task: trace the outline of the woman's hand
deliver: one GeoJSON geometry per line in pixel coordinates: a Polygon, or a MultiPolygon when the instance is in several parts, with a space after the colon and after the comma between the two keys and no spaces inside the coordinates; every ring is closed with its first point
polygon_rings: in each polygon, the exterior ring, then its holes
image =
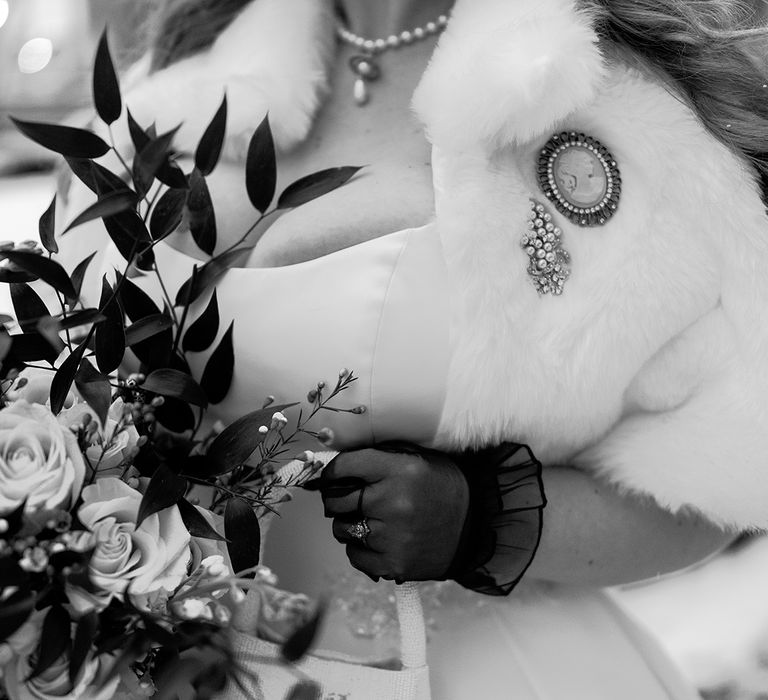
{"type": "Polygon", "coordinates": [[[333,518],[333,533],[336,540],[347,545],[347,555],[352,565],[375,579],[414,580],[437,580],[445,577],[458,547],[469,505],[469,491],[467,483],[459,468],[447,456],[437,452],[393,451],[372,448],[341,453],[326,468],[316,484],[323,497],[326,517],[333,518]],[[364,520],[370,531],[364,538],[354,537],[350,529],[364,520]]]}

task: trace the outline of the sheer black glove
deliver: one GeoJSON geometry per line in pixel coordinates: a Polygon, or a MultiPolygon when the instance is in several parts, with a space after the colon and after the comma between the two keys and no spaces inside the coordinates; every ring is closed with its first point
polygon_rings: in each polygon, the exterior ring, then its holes
{"type": "Polygon", "coordinates": [[[540,464],[525,445],[505,443],[497,447],[453,456],[403,443],[390,443],[374,448],[341,453],[326,468],[321,477],[307,485],[321,492],[327,517],[333,518],[333,533],[337,540],[345,544],[351,564],[375,579],[414,580],[439,580],[451,578],[468,588],[490,595],[508,595],[529,567],[540,540],[543,510],[545,503],[540,464]]]}
{"type": "Polygon", "coordinates": [[[437,452],[416,450],[404,444],[340,453],[325,469],[321,477],[310,486],[320,490],[324,503],[326,516],[333,519],[333,532],[336,539],[347,545],[347,554],[352,565],[375,579],[414,580],[431,580],[445,578],[453,560],[461,538],[469,503],[468,485],[459,468],[448,456],[437,452]],[[364,536],[351,534],[353,528],[363,520],[370,532],[364,536]]]}

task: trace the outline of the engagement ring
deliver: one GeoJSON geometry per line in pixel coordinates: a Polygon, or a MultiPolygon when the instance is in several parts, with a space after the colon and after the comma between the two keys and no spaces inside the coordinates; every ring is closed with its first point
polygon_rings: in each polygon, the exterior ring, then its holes
{"type": "Polygon", "coordinates": [[[347,532],[351,537],[360,541],[365,545],[368,536],[371,532],[366,517],[348,527],[347,532]]]}

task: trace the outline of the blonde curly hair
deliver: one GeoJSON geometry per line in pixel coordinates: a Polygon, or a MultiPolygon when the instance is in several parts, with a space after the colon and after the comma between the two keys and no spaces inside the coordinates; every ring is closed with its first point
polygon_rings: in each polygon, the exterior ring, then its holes
{"type": "Polygon", "coordinates": [[[640,62],[667,83],[674,92],[684,98],[705,126],[714,136],[737,152],[741,152],[753,165],[759,177],[764,200],[768,202],[768,27],[758,4],[735,0],[586,0],[583,4],[595,13],[598,32],[623,56],[640,62]]]}

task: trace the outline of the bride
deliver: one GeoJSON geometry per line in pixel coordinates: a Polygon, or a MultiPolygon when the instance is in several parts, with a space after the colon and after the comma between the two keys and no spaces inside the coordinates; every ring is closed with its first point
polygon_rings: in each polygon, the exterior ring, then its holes
{"type": "MultiPolygon", "coordinates": [[[[235,418],[271,394],[290,400],[349,365],[360,377],[344,398],[369,408],[364,415],[334,414],[328,422],[341,453],[321,477],[319,493],[300,494],[271,531],[266,556],[286,587],[316,593],[354,567],[376,579],[456,580],[490,598],[442,583],[430,609],[429,659],[434,698],[643,700],[696,698],[645,633],[616,606],[602,587],[651,577],[692,564],[725,544],[735,531],[768,526],[768,404],[768,298],[765,195],[768,94],[764,55],[767,33],[750,25],[750,9],[735,0],[385,0],[170,0],[159,7],[156,35],[125,102],[139,122],[167,129],[183,121],[175,146],[189,155],[226,90],[230,108],[226,160],[209,178],[222,250],[252,223],[241,165],[250,132],[268,111],[279,151],[278,190],[305,174],[337,165],[365,165],[350,183],[255,230],[249,266],[229,271],[217,288],[222,314],[235,320],[236,378],[221,411],[223,420],[235,418]],[[343,497],[332,489],[337,478],[352,476],[361,487],[343,497]],[[521,463],[527,469],[524,490],[504,481],[521,463]],[[529,444],[534,457],[509,446],[512,441],[529,444]]],[[[366,657],[382,653],[386,634],[358,633],[345,620],[346,605],[332,612],[320,645],[366,657]]],[[[157,250],[159,264],[178,285],[202,254],[181,234],[157,250]]],[[[378,614],[376,594],[352,579],[341,585],[341,599],[365,599],[378,614]]],[[[73,184],[68,208],[81,210],[85,197],[73,184]]],[[[72,248],[93,249],[93,239],[82,230],[72,248]]],[[[115,251],[102,250],[105,268],[115,251]]]]}

